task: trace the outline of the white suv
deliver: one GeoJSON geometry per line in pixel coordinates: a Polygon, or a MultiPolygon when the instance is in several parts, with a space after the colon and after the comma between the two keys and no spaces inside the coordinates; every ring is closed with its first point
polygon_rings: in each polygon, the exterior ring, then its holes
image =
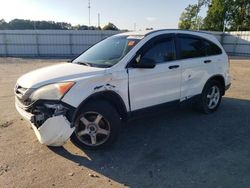
{"type": "Polygon", "coordinates": [[[177,30],[160,30],[156,31],[133,33],[123,33],[108,38],[91,47],[69,63],[63,63],[33,71],[24,75],[18,79],[15,89],[16,99],[16,108],[21,115],[30,121],[38,139],[43,144],[53,146],[61,146],[70,138],[85,149],[99,149],[107,146],[114,142],[120,131],[122,123],[139,112],[144,112],[152,106],[155,112],[158,106],[171,103],[175,104],[192,99],[192,104],[203,112],[208,113],[214,112],[218,107],[225,92],[230,86],[230,81],[228,57],[221,45],[215,37],[205,33],[177,30]]]}

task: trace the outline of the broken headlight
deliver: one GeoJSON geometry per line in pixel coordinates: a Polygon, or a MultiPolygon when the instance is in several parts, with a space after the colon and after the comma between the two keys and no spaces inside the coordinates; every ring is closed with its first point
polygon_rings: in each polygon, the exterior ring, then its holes
{"type": "Polygon", "coordinates": [[[29,99],[32,101],[36,101],[40,99],[47,100],[59,100],[71,89],[74,84],[74,82],[66,82],[62,83],[59,83],[51,84],[43,86],[40,88],[36,90],[30,95],[29,99]]]}

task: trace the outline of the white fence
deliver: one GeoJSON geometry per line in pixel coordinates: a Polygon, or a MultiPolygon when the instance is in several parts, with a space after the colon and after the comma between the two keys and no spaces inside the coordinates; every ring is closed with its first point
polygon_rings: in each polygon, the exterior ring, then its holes
{"type": "Polygon", "coordinates": [[[223,33],[222,35],[221,42],[223,45],[228,54],[232,55],[249,56],[250,56],[250,31],[239,31],[237,32],[231,32],[223,33]]]}
{"type": "Polygon", "coordinates": [[[116,31],[108,31],[86,30],[77,31],[75,30],[0,30],[0,56],[23,56],[46,57],[68,57],[77,55],[83,51],[90,46],[107,37],[116,34],[120,32],[116,31]]]}
{"type": "MultiPolygon", "coordinates": [[[[90,46],[103,39],[109,36],[119,33],[119,31],[108,31],[86,30],[82,31],[70,30],[0,30],[0,56],[11,56],[20,57],[24,56],[37,57],[70,57],[75,56],[79,54],[83,51],[90,46]]],[[[233,55],[250,56],[250,31],[240,32],[229,32],[225,33],[217,32],[208,32],[215,35],[224,47],[228,54],[233,55]]]]}

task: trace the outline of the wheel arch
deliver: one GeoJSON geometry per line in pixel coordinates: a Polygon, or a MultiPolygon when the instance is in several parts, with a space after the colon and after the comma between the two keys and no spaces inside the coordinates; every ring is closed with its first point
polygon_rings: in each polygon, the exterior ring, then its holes
{"type": "Polygon", "coordinates": [[[128,112],[125,104],[121,96],[115,92],[110,90],[106,90],[108,91],[102,91],[94,93],[82,101],[75,111],[72,120],[72,125],[71,125],[73,128],[75,120],[79,112],[84,105],[90,102],[97,100],[103,100],[109,102],[117,111],[122,119],[122,121],[126,121],[128,118],[128,112]]]}
{"type": "Polygon", "coordinates": [[[215,80],[221,83],[222,87],[222,95],[225,95],[225,80],[223,76],[218,74],[219,75],[215,75],[209,78],[203,88],[203,91],[205,87],[210,81],[215,80]]]}

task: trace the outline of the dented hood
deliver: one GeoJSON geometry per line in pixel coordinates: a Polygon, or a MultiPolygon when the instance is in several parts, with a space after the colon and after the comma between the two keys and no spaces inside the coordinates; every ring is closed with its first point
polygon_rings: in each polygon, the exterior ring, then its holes
{"type": "Polygon", "coordinates": [[[85,77],[92,76],[103,73],[105,70],[104,68],[100,68],[90,67],[82,65],[70,63],[61,63],[59,64],[50,66],[38,69],[28,73],[22,76],[18,79],[17,84],[25,88],[36,88],[52,83],[67,81],[73,80],[77,80],[85,77]]]}

